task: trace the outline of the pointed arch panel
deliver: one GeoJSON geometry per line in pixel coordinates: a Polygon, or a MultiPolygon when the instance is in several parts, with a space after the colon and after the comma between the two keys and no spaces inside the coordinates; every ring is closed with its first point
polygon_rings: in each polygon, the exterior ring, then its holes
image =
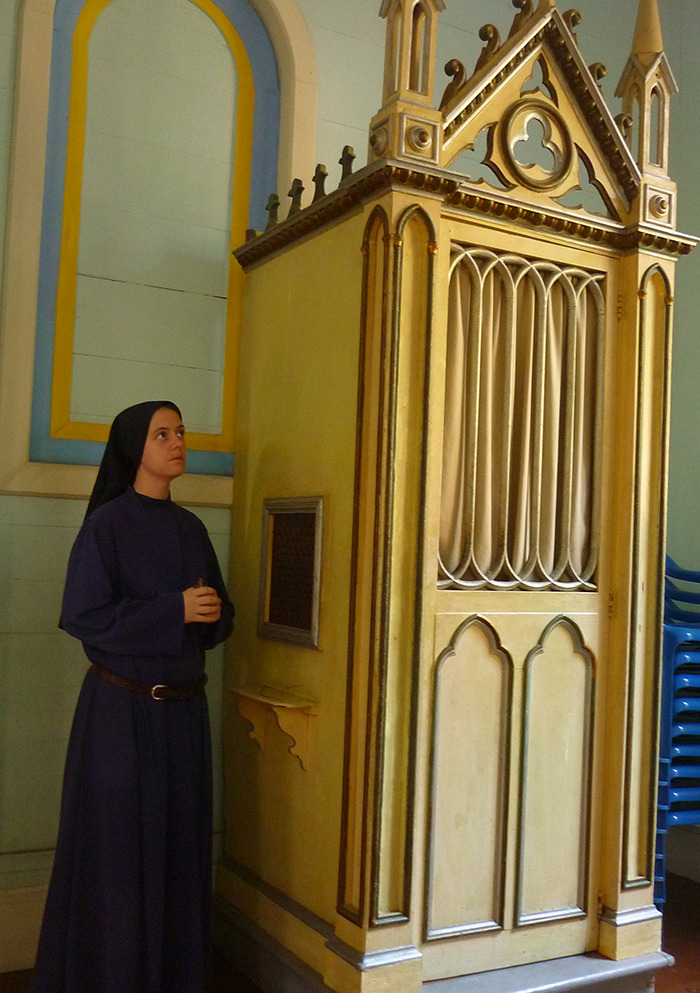
{"type": "Polygon", "coordinates": [[[475,615],[463,621],[438,659],[433,680],[428,887],[426,906],[426,937],[437,939],[503,928],[504,868],[506,860],[509,735],[512,702],[513,664],[490,623],[475,615]]]}
{"type": "Polygon", "coordinates": [[[571,619],[561,616],[550,621],[526,661],[518,845],[518,882],[516,900],[516,926],[585,916],[588,908],[588,859],[592,802],[592,749],[594,725],[594,703],[595,663],[592,653],[585,645],[579,628],[571,619]]]}

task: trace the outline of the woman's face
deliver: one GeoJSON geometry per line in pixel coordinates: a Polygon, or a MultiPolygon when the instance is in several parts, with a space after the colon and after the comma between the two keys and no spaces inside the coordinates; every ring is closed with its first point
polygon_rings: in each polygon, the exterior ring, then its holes
{"type": "Polygon", "coordinates": [[[141,459],[140,473],[162,481],[169,481],[181,475],[185,470],[186,454],[185,429],[177,412],[169,408],[161,408],[154,413],[151,420],[141,459]]]}

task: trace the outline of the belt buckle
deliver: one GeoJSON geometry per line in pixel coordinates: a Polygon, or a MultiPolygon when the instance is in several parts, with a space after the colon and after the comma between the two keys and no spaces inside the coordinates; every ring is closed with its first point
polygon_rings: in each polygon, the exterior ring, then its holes
{"type": "Polygon", "coordinates": [[[164,701],[168,698],[164,695],[159,695],[156,691],[162,690],[167,691],[168,687],[166,684],[157,684],[151,687],[150,695],[153,699],[159,701],[164,701]]]}

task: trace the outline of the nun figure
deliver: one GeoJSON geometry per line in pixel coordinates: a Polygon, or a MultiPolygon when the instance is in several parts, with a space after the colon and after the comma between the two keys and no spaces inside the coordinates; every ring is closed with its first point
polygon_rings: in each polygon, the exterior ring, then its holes
{"type": "Polygon", "coordinates": [[[196,516],[170,501],[170,483],[185,470],[186,447],[180,410],[168,401],[151,401],[130,407],[115,418],[84,522],[70,555],[60,626],[82,642],[90,665],[80,693],[67,753],[58,839],[32,987],[33,993],[202,993],[206,986],[211,890],[212,788],[210,731],[205,693],[205,652],[223,641],[232,631],[233,611],[206,528],[196,516]]]}

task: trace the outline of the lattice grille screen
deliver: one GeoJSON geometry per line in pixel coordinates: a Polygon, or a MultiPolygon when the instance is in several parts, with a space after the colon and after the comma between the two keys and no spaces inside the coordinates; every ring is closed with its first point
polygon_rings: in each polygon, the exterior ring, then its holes
{"type": "Polygon", "coordinates": [[[482,249],[454,246],[451,261],[441,524],[438,586],[456,589],[594,589],[599,543],[598,521],[604,324],[605,320],[604,274],[482,249]]]}

